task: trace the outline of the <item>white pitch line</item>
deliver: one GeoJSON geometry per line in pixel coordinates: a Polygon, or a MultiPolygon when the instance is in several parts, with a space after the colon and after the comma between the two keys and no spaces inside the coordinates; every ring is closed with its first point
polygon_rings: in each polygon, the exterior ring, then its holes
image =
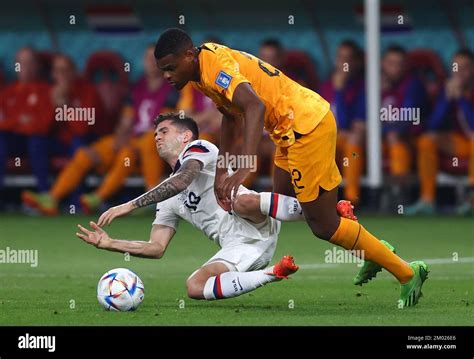
{"type": "MultiPolygon", "coordinates": [[[[440,258],[424,259],[423,261],[428,264],[433,265],[451,264],[470,263],[474,263],[474,257],[459,257],[457,261],[456,261],[451,258],[440,258]]],[[[342,264],[358,264],[356,263],[314,263],[312,264],[302,264],[298,266],[302,269],[324,269],[339,266],[342,264]]]]}

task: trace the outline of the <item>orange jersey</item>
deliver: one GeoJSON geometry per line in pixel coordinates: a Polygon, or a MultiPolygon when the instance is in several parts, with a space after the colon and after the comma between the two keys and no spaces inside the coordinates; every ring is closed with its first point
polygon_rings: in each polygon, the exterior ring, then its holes
{"type": "Polygon", "coordinates": [[[264,126],[275,144],[284,147],[291,146],[295,140],[293,131],[303,134],[311,132],[328,112],[330,107],[329,103],[316,93],[302,86],[285,75],[279,70],[250,54],[213,43],[207,43],[200,46],[201,51],[198,56],[200,67],[200,82],[191,82],[195,87],[214,101],[217,106],[236,115],[242,115],[242,110],[232,103],[232,98],[235,90],[240,83],[246,82],[250,84],[265,106],[264,126]]]}

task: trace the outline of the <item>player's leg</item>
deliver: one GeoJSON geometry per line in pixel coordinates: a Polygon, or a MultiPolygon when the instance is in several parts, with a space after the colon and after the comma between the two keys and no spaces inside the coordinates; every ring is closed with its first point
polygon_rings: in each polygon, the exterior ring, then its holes
{"type": "Polygon", "coordinates": [[[100,139],[88,147],[82,147],[78,149],[71,160],[61,172],[48,193],[43,195],[28,191],[23,191],[22,196],[23,202],[28,205],[39,209],[43,214],[50,215],[58,214],[58,203],[66,196],[77,188],[83,179],[90,170],[95,167],[102,167],[107,168],[110,164],[114,156],[113,146],[114,136],[107,136],[100,139]]]}
{"type": "Polygon", "coordinates": [[[292,197],[296,197],[292,184],[291,176],[289,172],[288,161],[287,154],[288,156],[288,149],[286,148],[277,147],[275,151],[274,161],[273,180],[273,192],[281,194],[292,197]]]}
{"type": "Polygon", "coordinates": [[[164,172],[166,166],[164,161],[159,156],[156,147],[154,136],[154,131],[149,131],[142,135],[137,142],[137,147],[139,152],[140,164],[140,169],[144,179],[146,188],[148,190],[156,186],[159,182],[161,177],[164,172]]]}
{"type": "Polygon", "coordinates": [[[406,209],[405,214],[409,216],[419,214],[434,214],[434,209],[436,190],[436,177],[438,170],[439,157],[438,153],[440,141],[440,136],[435,133],[424,133],[417,139],[417,163],[418,175],[420,183],[420,197],[418,201],[406,209]]]}
{"type": "MultiPolygon", "coordinates": [[[[233,202],[233,209],[239,216],[248,220],[254,223],[262,223],[268,216],[284,222],[305,221],[305,217],[301,206],[296,198],[272,192],[250,192],[239,194],[233,202]]],[[[353,211],[354,207],[350,201],[340,200],[336,206],[337,212],[339,216],[354,220],[358,220],[353,211]]]]}
{"type": "Polygon", "coordinates": [[[137,153],[134,139],[130,144],[121,148],[115,157],[112,165],[99,187],[92,193],[82,195],[80,198],[82,209],[84,213],[89,214],[93,212],[106,200],[118,191],[122,186],[128,176],[136,169],[137,153]]]}
{"type": "Polygon", "coordinates": [[[47,136],[37,135],[27,136],[28,151],[28,155],[30,160],[32,171],[36,179],[37,183],[37,188],[38,192],[43,193],[47,192],[49,188],[48,180],[49,170],[49,159],[48,155],[49,149],[49,142],[47,136]]]}
{"type": "Polygon", "coordinates": [[[356,205],[359,203],[360,191],[360,179],[362,175],[364,160],[364,152],[363,145],[365,129],[364,123],[360,121],[355,121],[350,132],[348,134],[342,150],[343,156],[342,168],[343,176],[345,180],[344,197],[356,205]]]}
{"type": "Polygon", "coordinates": [[[471,133],[469,138],[456,132],[452,132],[450,135],[450,139],[449,143],[451,144],[449,154],[454,157],[468,159],[468,194],[463,202],[456,210],[457,214],[462,215],[474,214],[474,133],[471,133]]]}
{"type": "Polygon", "coordinates": [[[297,271],[299,267],[295,265],[292,257],[284,256],[282,260],[273,266],[264,269],[246,272],[238,271],[236,266],[228,262],[222,261],[212,262],[204,266],[192,274],[187,281],[187,293],[190,298],[211,300],[231,298],[250,292],[260,287],[272,282],[278,281],[297,271]]]}
{"type": "Polygon", "coordinates": [[[292,176],[292,182],[303,210],[306,220],[314,235],[349,250],[356,250],[363,254],[364,260],[375,263],[391,272],[399,281],[402,285],[402,296],[416,292],[416,300],[407,304],[415,304],[419,297],[419,291],[422,283],[426,278],[427,268],[424,263],[416,263],[411,266],[399,257],[381,241],[365,229],[360,223],[338,216],[336,211],[337,195],[337,187],[341,179],[335,161],[336,129],[335,120],[330,111],[327,115],[313,132],[300,138],[290,149],[288,156],[288,161],[292,176]],[[410,290],[404,294],[403,285],[410,286],[410,290]]]}

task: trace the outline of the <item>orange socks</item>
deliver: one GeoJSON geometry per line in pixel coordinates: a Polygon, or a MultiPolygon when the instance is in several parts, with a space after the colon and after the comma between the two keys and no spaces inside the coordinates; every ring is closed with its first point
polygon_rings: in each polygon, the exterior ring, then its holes
{"type": "Polygon", "coordinates": [[[141,166],[140,164],[141,173],[143,176],[147,190],[148,190],[156,186],[159,182],[162,175],[164,171],[165,166],[165,162],[160,158],[157,152],[155,140],[153,131],[149,131],[138,138],[135,144],[137,146],[139,153],[141,166]]]}
{"type": "Polygon", "coordinates": [[[360,191],[360,179],[362,174],[363,166],[363,148],[358,145],[345,142],[344,147],[344,157],[342,169],[342,174],[346,182],[344,193],[344,197],[348,200],[355,204],[359,203],[360,191]],[[345,162],[348,160],[347,167],[345,162]]]}
{"type": "Polygon", "coordinates": [[[136,167],[136,155],[133,146],[126,146],[119,152],[110,171],[102,182],[99,188],[94,193],[103,201],[107,199],[119,190],[122,186],[126,178],[133,172],[136,167]]]}
{"type": "Polygon", "coordinates": [[[434,203],[436,187],[436,176],[438,169],[438,150],[435,141],[429,136],[422,134],[418,140],[418,159],[417,163],[420,182],[421,195],[421,199],[426,202],[434,203]]]}
{"type": "Polygon", "coordinates": [[[85,176],[93,167],[93,161],[87,154],[85,150],[81,148],[76,153],[71,161],[61,172],[50,191],[50,194],[57,202],[76,189],[85,176]]]}
{"type": "Polygon", "coordinates": [[[392,175],[399,176],[404,176],[408,174],[410,170],[411,162],[410,152],[408,147],[405,143],[401,142],[397,142],[389,145],[390,165],[390,171],[392,175]]]}
{"type": "Polygon", "coordinates": [[[363,259],[372,261],[380,265],[394,275],[401,284],[407,283],[413,276],[413,271],[409,265],[399,257],[388,249],[384,244],[370,233],[359,223],[345,218],[341,218],[340,225],[329,242],[340,246],[348,250],[359,250],[363,251],[364,257],[363,259]]]}

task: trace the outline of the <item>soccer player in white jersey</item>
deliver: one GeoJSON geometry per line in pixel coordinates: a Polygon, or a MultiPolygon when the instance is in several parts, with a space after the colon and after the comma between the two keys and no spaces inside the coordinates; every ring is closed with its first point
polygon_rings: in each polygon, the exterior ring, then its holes
{"type": "MultiPolygon", "coordinates": [[[[161,258],[177,229],[178,223],[182,218],[189,222],[217,244],[221,249],[200,268],[195,271],[187,280],[187,288],[188,296],[195,299],[213,300],[233,297],[246,293],[266,284],[285,278],[298,270],[291,256],[285,256],[276,265],[268,267],[276,247],[281,222],[268,215],[267,210],[261,211],[245,204],[241,199],[259,199],[258,194],[241,186],[232,213],[225,212],[218,204],[214,192],[214,178],[218,156],[218,148],[208,141],[198,140],[199,134],[197,124],[190,118],[171,113],[160,115],[156,120],[155,140],[159,154],[174,170],[170,177],[148,192],[129,202],[112,208],[102,214],[97,224],[90,221],[91,230],[78,225],[80,232],[75,234],[86,242],[99,248],[149,258],[161,258]],[[156,203],[156,217],[153,223],[149,241],[134,241],[113,239],[101,228],[117,217],[128,213],[137,208],[145,206],[156,203]]],[[[265,207],[271,207],[270,196],[265,207]]]]}

